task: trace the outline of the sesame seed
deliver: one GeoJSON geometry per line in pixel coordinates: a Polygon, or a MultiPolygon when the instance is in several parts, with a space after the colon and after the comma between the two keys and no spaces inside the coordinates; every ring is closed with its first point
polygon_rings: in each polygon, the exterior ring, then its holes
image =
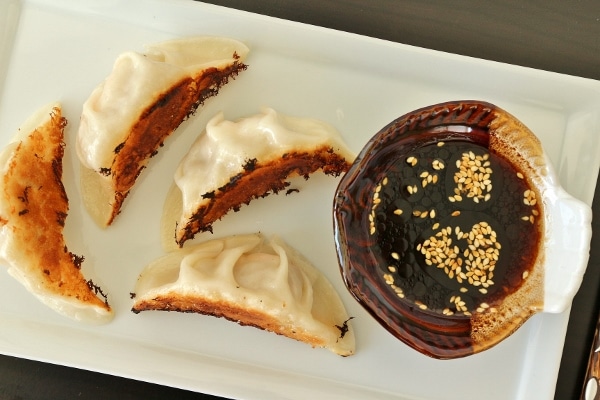
{"type": "Polygon", "coordinates": [[[522,173],[521,172],[517,172],[517,174],[516,174],[519,179],[523,179],[524,177],[522,173]]]}
{"type": "Polygon", "coordinates": [[[400,258],[398,253],[394,252],[391,253],[392,258],[396,259],[397,260],[401,259],[400,258]]]}
{"type": "Polygon", "coordinates": [[[440,147],[444,146],[445,142],[439,142],[438,141],[437,146],[440,147]]]}
{"type": "Polygon", "coordinates": [[[441,170],[445,168],[445,165],[443,161],[438,159],[435,159],[432,163],[432,167],[436,170],[441,170]]]}
{"type": "Polygon", "coordinates": [[[402,215],[403,211],[402,209],[397,209],[392,212],[396,215],[402,215]]]}
{"type": "Polygon", "coordinates": [[[383,275],[385,282],[389,285],[393,284],[394,282],[393,276],[389,274],[385,274],[383,275]]]}

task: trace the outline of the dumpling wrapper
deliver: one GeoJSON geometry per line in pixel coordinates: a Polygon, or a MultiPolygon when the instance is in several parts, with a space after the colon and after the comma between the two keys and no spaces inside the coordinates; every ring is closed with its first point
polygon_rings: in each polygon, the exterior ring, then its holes
{"type": "Polygon", "coordinates": [[[138,176],[168,136],[208,98],[218,94],[219,89],[246,67],[243,62],[249,50],[243,43],[232,39],[219,37],[193,37],[173,40],[149,46],[146,53],[125,52],[116,59],[111,73],[91,94],[84,104],[77,139],[77,151],[82,167],[82,193],[87,210],[99,226],[105,227],[111,224],[120,211],[123,203],[138,176]]]}
{"type": "Polygon", "coordinates": [[[314,347],[326,348],[342,356],[352,355],[355,350],[354,333],[344,306],[338,294],[324,275],[314,267],[299,253],[277,238],[267,242],[261,234],[249,234],[211,240],[171,252],[148,265],[142,272],[136,284],[132,311],[136,313],[146,310],[192,312],[226,318],[244,325],[250,325],[307,343],[314,347]]]}
{"type": "Polygon", "coordinates": [[[307,179],[311,173],[320,170],[327,174],[337,176],[348,170],[356,155],[345,144],[341,135],[333,126],[318,119],[290,116],[278,113],[274,109],[265,107],[260,113],[233,121],[226,120],[221,112],[212,118],[180,163],[174,177],[174,184],[166,198],[161,226],[163,247],[168,250],[181,246],[199,232],[212,231],[212,224],[231,210],[236,210],[253,199],[276,193],[289,185],[288,177],[301,176],[307,179]]]}
{"type": "Polygon", "coordinates": [[[67,121],[61,115],[61,108],[58,103],[42,108],[24,123],[12,141],[0,154],[1,179],[0,184],[0,262],[8,264],[8,273],[22,284],[42,302],[59,313],[75,320],[96,324],[109,322],[114,315],[105,297],[101,300],[97,294],[104,296],[100,288],[84,278],[80,269],[83,258],[68,251],[63,234],[63,230],[68,210],[68,199],[62,181],[62,161],[64,153],[64,131],[67,121]]]}

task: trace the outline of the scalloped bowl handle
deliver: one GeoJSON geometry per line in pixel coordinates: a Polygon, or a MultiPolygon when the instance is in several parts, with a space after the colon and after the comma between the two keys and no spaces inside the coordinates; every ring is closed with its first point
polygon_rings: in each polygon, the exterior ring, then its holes
{"type": "Polygon", "coordinates": [[[559,313],[567,309],[570,305],[581,284],[588,263],[592,231],[591,227],[592,211],[588,205],[570,195],[561,186],[556,186],[551,190],[547,190],[545,198],[546,215],[552,217],[546,219],[545,264],[544,312],[559,313]]]}

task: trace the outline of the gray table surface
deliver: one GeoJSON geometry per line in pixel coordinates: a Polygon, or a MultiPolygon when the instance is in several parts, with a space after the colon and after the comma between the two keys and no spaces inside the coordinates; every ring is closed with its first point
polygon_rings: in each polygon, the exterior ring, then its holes
{"type": "MultiPolygon", "coordinates": [[[[516,0],[480,1],[457,0],[453,1],[433,0],[307,0],[300,2],[288,0],[215,0],[206,2],[219,5],[422,47],[594,79],[600,79],[600,1],[590,0],[570,1],[552,0],[526,1],[516,0]]],[[[0,356],[0,399],[161,399],[166,398],[189,399],[216,399],[216,397],[70,368],[4,356],[0,356]]],[[[598,315],[600,276],[600,237],[594,234],[589,265],[581,288],[574,301],[556,388],[555,399],[577,399],[580,394],[594,326],[598,315]]],[[[595,218],[600,208],[597,189],[593,209],[595,218]]],[[[594,218],[593,229],[597,233],[598,221],[594,218]]]]}

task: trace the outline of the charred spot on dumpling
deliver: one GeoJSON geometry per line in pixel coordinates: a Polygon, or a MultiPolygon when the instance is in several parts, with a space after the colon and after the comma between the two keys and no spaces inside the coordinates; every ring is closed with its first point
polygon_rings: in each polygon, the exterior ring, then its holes
{"type": "Polygon", "coordinates": [[[215,191],[211,191],[211,192],[204,193],[202,196],[203,199],[211,199],[215,198],[215,191]]]}
{"type": "Polygon", "coordinates": [[[90,290],[94,292],[97,296],[99,296],[104,299],[104,303],[108,306],[108,297],[106,293],[104,293],[100,286],[94,283],[92,279],[91,279],[87,281],[87,285],[90,290]]]}
{"type": "Polygon", "coordinates": [[[349,330],[349,326],[348,324],[350,320],[354,319],[354,317],[349,317],[347,320],[343,321],[342,325],[336,325],[334,326],[340,330],[340,334],[339,339],[343,339],[348,332],[349,330]]]}
{"type": "Polygon", "coordinates": [[[66,212],[58,211],[56,213],[57,218],[57,222],[60,226],[64,227],[65,225],[65,221],[67,217],[67,213],[66,212]]]}
{"type": "Polygon", "coordinates": [[[28,185],[27,187],[26,185],[21,196],[18,196],[18,199],[22,202],[26,204],[27,204],[29,200],[28,197],[29,191],[31,188],[32,187],[28,185]]]}
{"type": "Polygon", "coordinates": [[[84,256],[80,256],[73,253],[70,253],[71,258],[74,266],[78,269],[80,269],[83,262],[84,262],[85,258],[84,256]]]}
{"type": "Polygon", "coordinates": [[[237,183],[241,180],[244,175],[243,173],[238,173],[231,177],[230,178],[228,182],[224,185],[218,188],[219,191],[224,192],[231,189],[235,187],[237,183]]]}
{"type": "Polygon", "coordinates": [[[250,158],[252,159],[248,159],[244,165],[243,168],[246,172],[251,172],[256,168],[258,160],[255,158],[250,158]]]}
{"type": "Polygon", "coordinates": [[[248,65],[238,61],[240,57],[236,58],[235,57],[237,53],[234,52],[235,61],[227,67],[222,69],[214,68],[210,68],[204,71],[203,75],[195,81],[203,88],[199,92],[198,100],[190,107],[186,117],[188,118],[194,114],[199,107],[203,105],[208,98],[216,96],[222,87],[228,83],[230,78],[235,79],[241,71],[247,70],[248,65]],[[211,83],[207,85],[208,81],[211,83]]]}
{"type": "Polygon", "coordinates": [[[125,144],[123,141],[122,143],[121,143],[114,149],[114,153],[117,154],[122,150],[125,144]]]}
{"type": "Polygon", "coordinates": [[[101,169],[100,167],[99,173],[104,176],[110,176],[112,172],[110,167],[102,167],[101,169]]]}

